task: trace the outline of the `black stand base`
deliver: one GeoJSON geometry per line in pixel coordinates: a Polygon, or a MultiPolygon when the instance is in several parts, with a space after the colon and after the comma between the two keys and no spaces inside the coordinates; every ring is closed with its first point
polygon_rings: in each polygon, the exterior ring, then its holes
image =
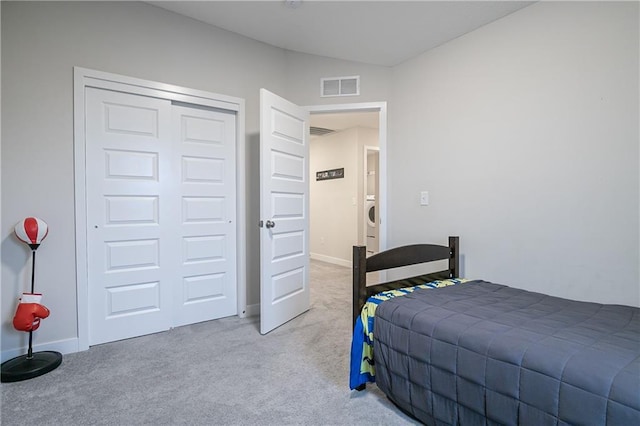
{"type": "Polygon", "coordinates": [[[23,355],[16,357],[1,364],[1,382],[15,382],[29,379],[43,375],[57,368],[62,363],[62,353],[51,351],[34,352],[31,359],[27,359],[28,355],[23,355]]]}

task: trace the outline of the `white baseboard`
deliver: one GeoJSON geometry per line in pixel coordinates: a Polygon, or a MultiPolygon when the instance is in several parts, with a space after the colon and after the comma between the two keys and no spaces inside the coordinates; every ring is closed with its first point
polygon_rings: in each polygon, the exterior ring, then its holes
{"type": "Polygon", "coordinates": [[[353,262],[342,259],[315,253],[311,253],[310,258],[314,260],[317,260],[333,264],[346,267],[348,268],[352,268],[352,263],[353,262]]]}
{"type": "Polygon", "coordinates": [[[246,309],[246,313],[245,316],[248,317],[255,316],[259,316],[260,314],[260,304],[255,304],[251,305],[247,305],[246,309]]]}
{"type": "MultiPolygon", "coordinates": [[[[33,352],[48,351],[55,351],[64,354],[79,352],[79,345],[78,338],[71,338],[57,341],[33,345],[33,352]]],[[[3,351],[0,356],[1,362],[5,362],[5,361],[27,353],[29,347],[24,347],[22,348],[16,348],[3,351]]]]}

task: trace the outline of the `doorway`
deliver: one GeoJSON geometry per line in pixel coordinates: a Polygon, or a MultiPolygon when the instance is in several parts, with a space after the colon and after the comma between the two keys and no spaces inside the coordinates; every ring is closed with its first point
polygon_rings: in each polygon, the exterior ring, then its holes
{"type": "Polygon", "coordinates": [[[373,253],[385,248],[386,239],[386,103],[368,103],[309,107],[312,138],[311,143],[310,197],[311,201],[310,252],[311,258],[351,268],[352,245],[367,245],[373,253]],[[317,180],[316,173],[334,170],[343,170],[343,174],[335,180],[317,180]],[[371,203],[375,206],[376,217],[371,221],[367,219],[371,203]],[[323,157],[318,162],[316,155],[323,157]],[[317,147],[323,145],[325,149],[317,147]],[[369,161],[367,166],[367,152],[369,161]]]}

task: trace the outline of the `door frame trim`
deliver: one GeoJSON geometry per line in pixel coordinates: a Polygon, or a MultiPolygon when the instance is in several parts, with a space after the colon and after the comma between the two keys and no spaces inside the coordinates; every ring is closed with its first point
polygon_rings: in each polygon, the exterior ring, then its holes
{"type": "Polygon", "coordinates": [[[77,330],[79,351],[89,349],[89,317],[87,241],[86,178],[85,97],[85,88],[91,87],[159,98],[221,109],[236,113],[236,228],[237,248],[236,252],[237,296],[237,314],[241,317],[246,316],[246,197],[246,179],[244,171],[245,151],[245,103],[244,99],[209,92],[79,67],[74,67],[73,98],[74,166],[75,219],[77,330]]]}
{"type": "MultiPolygon", "coordinates": [[[[368,174],[368,156],[369,152],[378,152],[378,168],[380,164],[380,146],[363,145],[363,177],[364,187],[366,190],[368,183],[367,184],[368,174]]],[[[364,242],[363,245],[367,246],[368,242],[367,238],[368,224],[367,219],[363,220],[362,228],[364,242]]],[[[366,191],[364,194],[364,204],[363,215],[365,218],[368,216],[367,205],[367,197],[368,195],[366,191]]],[[[378,243],[378,247],[376,253],[380,251],[379,242],[378,243]]],[[[380,209],[379,205],[374,208],[378,211],[380,209]]],[[[377,192],[379,192],[379,182],[378,180],[378,185],[377,192]]],[[[377,230],[379,233],[379,225],[378,223],[377,230]]]]}
{"type": "Polygon", "coordinates": [[[355,103],[343,104],[303,106],[312,114],[328,113],[373,112],[377,111],[379,114],[379,168],[379,215],[378,219],[379,229],[379,252],[387,248],[387,224],[388,220],[387,215],[387,102],[381,102],[355,103]]]}

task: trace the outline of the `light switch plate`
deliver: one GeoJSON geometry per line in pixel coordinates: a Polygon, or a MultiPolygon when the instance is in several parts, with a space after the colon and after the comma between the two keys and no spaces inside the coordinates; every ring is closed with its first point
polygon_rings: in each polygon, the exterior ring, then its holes
{"type": "Polygon", "coordinates": [[[429,205],[429,192],[427,191],[422,191],[420,195],[420,205],[423,206],[429,205]]]}

